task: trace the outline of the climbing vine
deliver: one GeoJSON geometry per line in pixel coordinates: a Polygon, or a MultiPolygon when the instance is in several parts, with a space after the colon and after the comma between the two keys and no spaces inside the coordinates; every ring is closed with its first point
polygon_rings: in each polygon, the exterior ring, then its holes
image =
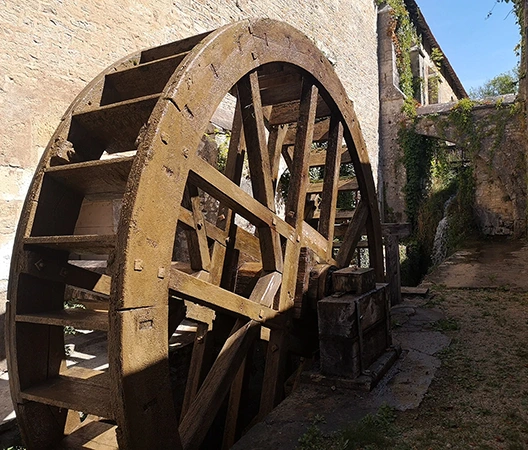
{"type": "Polygon", "coordinates": [[[415,27],[411,20],[408,10],[403,0],[376,0],[379,7],[386,4],[392,8],[391,15],[391,20],[387,31],[393,42],[396,56],[396,64],[399,75],[399,86],[401,90],[405,95],[409,103],[414,103],[413,99],[415,86],[415,82],[411,67],[411,49],[419,43],[419,38],[415,27]]]}

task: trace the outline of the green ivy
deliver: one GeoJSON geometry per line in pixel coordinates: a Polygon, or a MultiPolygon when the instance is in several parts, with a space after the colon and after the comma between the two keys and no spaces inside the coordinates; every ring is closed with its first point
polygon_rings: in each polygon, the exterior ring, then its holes
{"type": "Polygon", "coordinates": [[[410,50],[419,43],[419,38],[415,27],[412,22],[404,0],[376,0],[378,7],[386,4],[392,8],[390,22],[388,32],[394,44],[396,59],[396,63],[400,79],[399,84],[400,89],[409,99],[413,99],[415,85],[411,68],[410,50]]]}
{"type": "Polygon", "coordinates": [[[418,212],[422,203],[427,196],[431,182],[431,169],[433,156],[437,153],[438,141],[416,133],[414,127],[408,128],[402,127],[399,132],[398,138],[399,144],[403,151],[403,163],[406,169],[407,176],[405,190],[406,213],[410,222],[414,228],[417,224],[418,212]]]}

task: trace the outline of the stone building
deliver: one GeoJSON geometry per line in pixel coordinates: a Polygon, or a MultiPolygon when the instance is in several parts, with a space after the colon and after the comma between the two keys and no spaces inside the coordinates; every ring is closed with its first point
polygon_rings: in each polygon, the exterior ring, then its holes
{"type": "MultiPolygon", "coordinates": [[[[395,141],[404,95],[398,87],[399,80],[392,37],[389,32],[390,8],[378,5],[377,0],[331,0],[322,2],[314,0],[176,0],[118,0],[111,2],[71,0],[0,0],[0,26],[3,32],[3,50],[0,54],[0,105],[2,127],[0,142],[0,318],[3,314],[11,251],[18,217],[36,165],[63,113],[81,89],[105,67],[134,51],[162,44],[200,33],[248,17],[266,17],[286,21],[309,36],[330,60],[353,102],[359,119],[378,186],[380,199],[384,199],[399,219],[405,219],[402,190],[405,179],[398,166],[398,149],[395,141]]],[[[412,52],[414,75],[424,81],[417,93],[417,100],[424,104],[456,100],[466,95],[446,57],[438,65],[432,58],[433,49],[440,49],[414,0],[404,0],[422,41],[412,52]]],[[[4,353],[0,350],[0,360],[4,360],[4,353]]]]}

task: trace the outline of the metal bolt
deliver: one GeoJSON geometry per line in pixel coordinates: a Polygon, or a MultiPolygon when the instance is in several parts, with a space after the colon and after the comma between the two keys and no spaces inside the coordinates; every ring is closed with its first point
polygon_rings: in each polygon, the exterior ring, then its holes
{"type": "Polygon", "coordinates": [[[159,267],[158,272],[158,278],[163,279],[165,278],[165,267],[159,267]]]}
{"type": "Polygon", "coordinates": [[[143,260],[139,259],[135,259],[134,262],[134,270],[137,271],[142,271],[143,269],[143,260]]]}
{"type": "Polygon", "coordinates": [[[169,142],[169,137],[167,133],[162,131],[160,134],[161,141],[165,144],[167,145],[169,142]]]}

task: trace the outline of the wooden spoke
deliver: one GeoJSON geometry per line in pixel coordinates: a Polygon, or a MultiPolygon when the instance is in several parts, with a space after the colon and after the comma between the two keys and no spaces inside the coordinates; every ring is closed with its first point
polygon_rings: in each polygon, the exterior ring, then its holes
{"type": "Polygon", "coordinates": [[[227,205],[237,213],[259,228],[275,228],[279,234],[285,237],[289,237],[293,235],[293,231],[292,227],[263,205],[245,192],[232,182],[226,178],[210,165],[204,162],[196,161],[189,174],[190,181],[227,205]]]}
{"type": "Polygon", "coordinates": [[[260,95],[260,90],[257,71],[253,71],[238,83],[238,89],[240,100],[245,138],[248,151],[248,157],[252,183],[253,194],[255,198],[272,211],[275,211],[275,203],[270,166],[270,159],[267,149],[266,130],[260,95]]]}
{"type": "Polygon", "coordinates": [[[238,371],[252,342],[257,336],[260,328],[258,322],[250,321],[242,326],[228,338],[222,350],[180,425],[180,432],[183,445],[186,450],[198,449],[204,434],[204,430],[208,429],[211,424],[222,401],[226,396],[230,386],[238,371]]]}
{"type": "Polygon", "coordinates": [[[48,254],[35,252],[27,252],[27,257],[24,262],[24,266],[20,268],[22,272],[42,279],[59,282],[107,295],[110,295],[110,287],[111,279],[108,275],[97,273],[55,258],[48,254]]]}
{"type": "Polygon", "coordinates": [[[282,329],[277,329],[270,332],[270,339],[268,345],[265,370],[263,387],[261,397],[259,415],[261,418],[268,414],[278,403],[283,393],[283,388],[284,380],[282,376],[284,367],[286,351],[286,332],[282,329]]]}
{"type": "Polygon", "coordinates": [[[206,344],[207,344],[208,330],[209,327],[207,323],[199,322],[197,328],[187,380],[184,398],[181,411],[180,424],[186,414],[197,393],[203,378],[203,372],[206,344]]]}
{"type": "MultiPolygon", "coordinates": [[[[321,218],[319,222],[319,232],[325,237],[331,241],[333,237],[334,226],[336,214],[337,197],[341,155],[341,151],[343,136],[343,132],[342,125],[339,119],[334,115],[330,124],[330,132],[327,151],[326,154],[324,183],[321,204],[321,218]]],[[[332,251],[331,244],[329,250],[330,253],[332,251]]]]}
{"type": "MultiPolygon", "coordinates": [[[[275,192],[273,184],[270,158],[267,149],[266,132],[257,71],[253,71],[238,83],[238,89],[242,113],[242,117],[246,142],[253,193],[254,198],[267,207],[271,212],[275,212],[275,192]]],[[[282,272],[283,268],[281,245],[279,235],[273,227],[259,227],[263,268],[267,271],[277,271],[282,272]]]]}
{"type": "Polygon", "coordinates": [[[308,177],[309,157],[312,144],[313,128],[317,104],[318,88],[305,78],[303,81],[303,85],[298,125],[293,158],[295,162],[291,175],[288,197],[286,203],[286,221],[297,228],[299,227],[301,222],[304,218],[305,198],[306,187],[308,182],[308,177]]]}
{"type": "Polygon", "coordinates": [[[368,208],[364,201],[360,201],[356,209],[353,217],[348,226],[343,239],[343,243],[336,257],[337,262],[339,267],[345,267],[349,266],[352,259],[354,250],[355,250],[363,232],[368,216],[368,208]]]}
{"type": "Polygon", "coordinates": [[[210,258],[205,221],[205,219],[201,210],[201,200],[197,189],[189,185],[183,202],[191,207],[194,226],[191,230],[187,231],[189,256],[191,264],[192,270],[202,270],[209,271],[210,267],[210,258]]]}
{"type": "Polygon", "coordinates": [[[246,360],[244,359],[239,369],[231,386],[229,397],[228,408],[225,426],[225,430],[222,445],[222,449],[227,450],[231,448],[235,442],[238,416],[242,394],[243,384],[245,372],[246,360]]]}
{"type": "Polygon", "coordinates": [[[280,158],[282,153],[282,149],[285,138],[288,131],[288,125],[281,125],[271,128],[268,144],[273,186],[276,191],[277,181],[280,163],[280,158]]]}
{"type": "Polygon", "coordinates": [[[236,315],[242,315],[258,322],[265,322],[274,318],[277,316],[277,312],[272,309],[254,302],[248,299],[192,276],[178,270],[172,270],[170,278],[169,288],[183,298],[189,299],[203,305],[218,309],[236,315]]]}

